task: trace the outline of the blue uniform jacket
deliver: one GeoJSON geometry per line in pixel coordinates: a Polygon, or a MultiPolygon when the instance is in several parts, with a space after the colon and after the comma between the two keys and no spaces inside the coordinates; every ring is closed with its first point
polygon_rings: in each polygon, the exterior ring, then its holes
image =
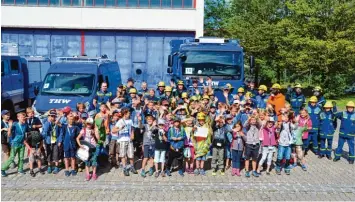
{"type": "Polygon", "coordinates": [[[312,106],[309,104],[308,103],[307,110],[308,112],[311,120],[312,122],[312,129],[308,131],[314,133],[318,133],[319,131],[320,117],[321,109],[318,105],[314,106],[312,106]]]}
{"type": "Polygon", "coordinates": [[[296,93],[291,93],[291,95],[287,94],[286,97],[286,99],[290,104],[292,108],[296,115],[298,115],[300,110],[304,105],[306,101],[305,98],[306,97],[302,94],[297,95],[296,93]]]}
{"type": "Polygon", "coordinates": [[[325,139],[329,139],[333,138],[334,133],[337,126],[337,120],[335,116],[332,111],[327,111],[329,112],[324,111],[320,113],[320,138],[325,139]]]}
{"type": "Polygon", "coordinates": [[[76,150],[77,146],[76,139],[80,132],[80,130],[78,126],[74,126],[70,127],[68,125],[64,125],[63,127],[62,125],[63,141],[63,147],[64,151],[75,150],[76,150]]]}
{"type": "Polygon", "coordinates": [[[346,111],[342,112],[339,112],[335,114],[336,118],[340,119],[341,121],[339,136],[346,138],[354,138],[355,136],[355,114],[354,112],[350,113],[346,111]]]}
{"type": "Polygon", "coordinates": [[[56,125],[52,125],[50,122],[46,122],[43,126],[42,134],[45,144],[51,144],[51,137],[53,129],[53,127],[55,127],[56,137],[57,137],[56,144],[64,142],[63,141],[63,135],[62,128],[56,125]]]}
{"type": "Polygon", "coordinates": [[[261,109],[265,109],[267,104],[268,98],[269,100],[269,96],[268,94],[264,94],[262,95],[258,95],[255,97],[256,107],[261,109]]]}
{"type": "MultiPolygon", "coordinates": [[[[241,121],[242,125],[244,126],[245,123],[248,119],[249,117],[249,115],[244,111],[245,112],[241,112],[237,114],[236,118],[236,122],[241,121]]],[[[247,131],[245,127],[244,127],[243,128],[243,132],[246,133],[247,131]]]]}
{"type": "Polygon", "coordinates": [[[176,131],[175,127],[170,127],[168,133],[168,139],[172,148],[174,149],[178,149],[179,150],[183,148],[184,147],[184,143],[186,138],[186,134],[184,129],[182,127],[178,130],[180,131],[176,131]],[[174,141],[172,138],[174,137],[177,138],[182,137],[182,139],[178,141],[174,141]]]}
{"type": "Polygon", "coordinates": [[[326,98],[325,100],[324,96],[320,95],[322,96],[317,97],[318,99],[318,100],[317,104],[322,107],[323,107],[326,102],[326,98]]]}

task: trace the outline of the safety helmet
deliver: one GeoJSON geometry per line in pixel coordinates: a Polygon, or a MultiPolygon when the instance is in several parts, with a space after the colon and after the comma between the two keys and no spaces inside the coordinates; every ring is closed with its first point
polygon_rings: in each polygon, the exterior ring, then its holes
{"type": "Polygon", "coordinates": [[[246,95],[246,97],[252,97],[252,93],[251,92],[247,92],[246,95]]]}
{"type": "Polygon", "coordinates": [[[129,94],[137,94],[137,90],[134,88],[132,88],[129,90],[129,94]]]}
{"type": "Polygon", "coordinates": [[[197,119],[200,120],[205,120],[206,117],[204,113],[202,112],[201,112],[197,114],[197,119]]]}
{"type": "Polygon", "coordinates": [[[179,80],[177,84],[178,85],[184,85],[184,82],[181,80],[179,80]]]}
{"type": "Polygon", "coordinates": [[[231,84],[229,83],[227,83],[226,86],[227,87],[230,89],[232,89],[233,88],[231,84]]]}
{"type": "Polygon", "coordinates": [[[214,91],[209,91],[208,94],[208,96],[214,96],[214,91]]]}
{"type": "Polygon", "coordinates": [[[272,85],[272,89],[281,89],[281,88],[280,84],[276,83],[272,85]]]}
{"type": "Polygon", "coordinates": [[[184,91],[181,95],[181,98],[185,99],[183,98],[188,98],[188,94],[185,92],[184,91]]]}
{"type": "Polygon", "coordinates": [[[260,85],[258,89],[259,90],[267,91],[267,87],[264,85],[260,85]]]}
{"type": "Polygon", "coordinates": [[[296,83],[294,87],[295,88],[302,88],[302,85],[300,83],[296,83]]]}
{"type": "Polygon", "coordinates": [[[322,88],[319,86],[315,86],[313,90],[313,91],[317,91],[322,92],[322,88]]]}
{"type": "Polygon", "coordinates": [[[209,100],[210,99],[208,95],[204,95],[203,98],[204,99],[208,99],[209,100]]]}
{"type": "Polygon", "coordinates": [[[166,86],[164,91],[167,92],[171,92],[172,91],[172,87],[170,86],[166,86]]]}
{"type": "Polygon", "coordinates": [[[349,101],[346,105],[346,107],[353,107],[354,109],[355,105],[353,101],[349,101]]]}
{"type": "Polygon", "coordinates": [[[191,96],[190,100],[191,99],[193,101],[197,101],[198,100],[196,96],[191,96]]]}
{"type": "Polygon", "coordinates": [[[161,81],[158,83],[158,87],[165,87],[165,82],[161,81]]]}
{"type": "Polygon", "coordinates": [[[323,107],[326,108],[333,108],[333,106],[332,102],[328,101],[327,101],[323,107]]]}
{"type": "Polygon", "coordinates": [[[312,102],[318,102],[318,98],[316,96],[312,96],[309,101],[312,102]]]}
{"type": "Polygon", "coordinates": [[[238,93],[244,93],[244,91],[245,93],[244,88],[240,87],[239,89],[238,87],[238,93]]]}

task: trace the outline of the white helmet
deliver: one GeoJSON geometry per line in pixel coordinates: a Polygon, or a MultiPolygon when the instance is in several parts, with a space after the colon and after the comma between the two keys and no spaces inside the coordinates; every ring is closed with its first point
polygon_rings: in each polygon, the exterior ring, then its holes
{"type": "Polygon", "coordinates": [[[93,118],[89,117],[86,121],[87,124],[93,124],[94,122],[93,118]]]}

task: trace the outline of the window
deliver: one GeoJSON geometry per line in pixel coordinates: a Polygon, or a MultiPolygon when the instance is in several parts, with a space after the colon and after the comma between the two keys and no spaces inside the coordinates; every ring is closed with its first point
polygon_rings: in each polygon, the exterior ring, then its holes
{"type": "Polygon", "coordinates": [[[50,2],[50,6],[60,6],[60,0],[49,0],[50,2]]]}
{"type": "Polygon", "coordinates": [[[24,0],[17,0],[15,1],[16,5],[25,5],[26,3],[26,1],[24,0]]]}
{"type": "Polygon", "coordinates": [[[116,0],[106,0],[106,7],[115,7],[116,5],[116,0]]]}
{"type": "Polygon", "coordinates": [[[159,8],[161,6],[160,3],[162,1],[158,0],[150,0],[150,7],[153,8],[159,8]]]}
{"type": "Polygon", "coordinates": [[[2,60],[1,63],[1,76],[8,75],[9,73],[9,69],[7,60],[2,60]]]}
{"type": "Polygon", "coordinates": [[[10,60],[11,70],[11,74],[19,74],[19,61],[17,60],[10,60]]]}
{"type": "Polygon", "coordinates": [[[30,5],[37,5],[38,4],[37,0],[27,0],[27,4],[30,5]]]}
{"type": "Polygon", "coordinates": [[[95,7],[104,7],[105,3],[105,0],[95,0],[95,7]]]}
{"type": "Polygon", "coordinates": [[[48,0],[38,0],[38,4],[44,6],[48,6],[48,0]]]}

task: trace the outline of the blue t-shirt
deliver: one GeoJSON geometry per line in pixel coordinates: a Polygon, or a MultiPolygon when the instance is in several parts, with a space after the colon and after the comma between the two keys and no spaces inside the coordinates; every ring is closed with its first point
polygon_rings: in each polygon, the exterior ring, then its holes
{"type": "Polygon", "coordinates": [[[17,147],[20,146],[24,146],[24,142],[26,134],[27,133],[31,131],[26,123],[22,124],[16,122],[12,125],[11,141],[10,140],[11,146],[17,147]]]}

